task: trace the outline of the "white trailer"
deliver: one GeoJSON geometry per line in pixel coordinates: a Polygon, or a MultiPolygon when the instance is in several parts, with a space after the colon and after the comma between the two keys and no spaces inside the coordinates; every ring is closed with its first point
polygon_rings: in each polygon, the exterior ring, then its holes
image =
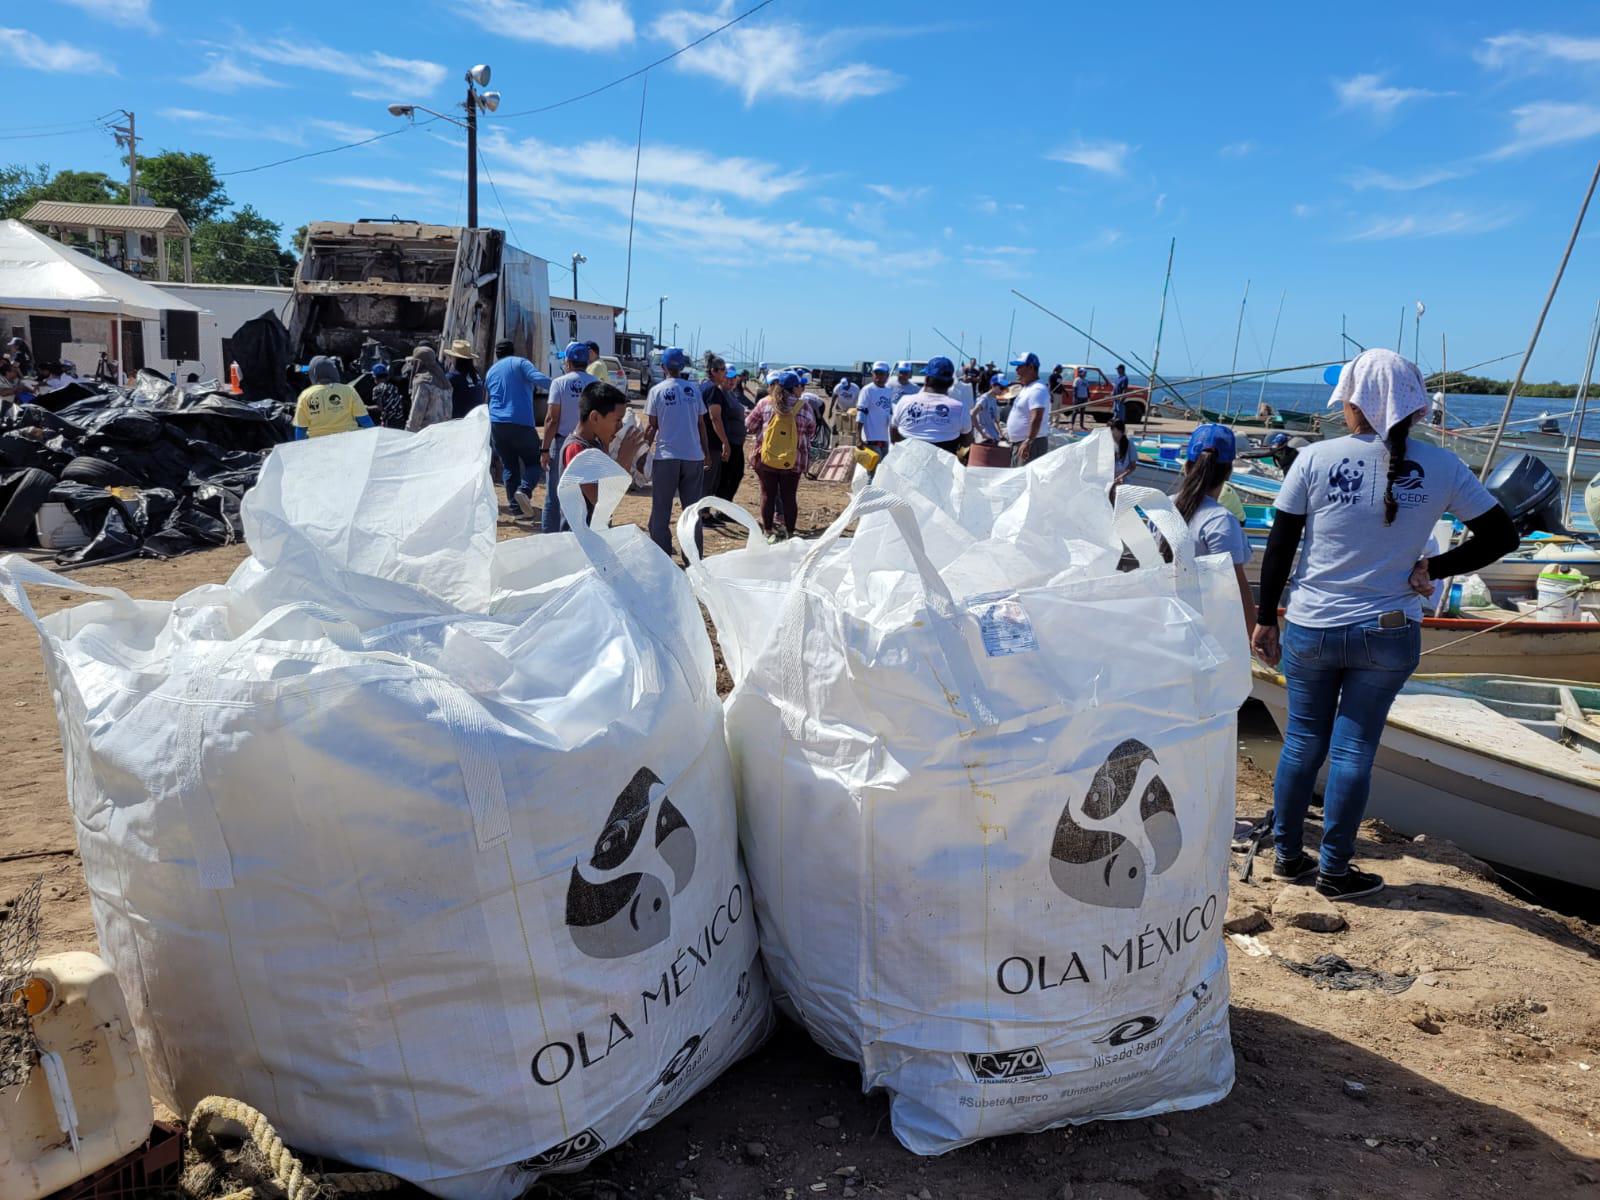
{"type": "MultiPolygon", "coordinates": [[[[199,357],[197,362],[171,366],[165,369],[181,371],[180,380],[189,373],[195,373],[203,380],[216,379],[226,384],[231,356],[228,344],[243,324],[270,311],[285,320],[292,289],[288,287],[222,284],[190,284],[178,282],[153,282],[152,286],[205,310],[199,317],[199,357]]],[[[167,362],[164,350],[160,357],[167,362]]]]}

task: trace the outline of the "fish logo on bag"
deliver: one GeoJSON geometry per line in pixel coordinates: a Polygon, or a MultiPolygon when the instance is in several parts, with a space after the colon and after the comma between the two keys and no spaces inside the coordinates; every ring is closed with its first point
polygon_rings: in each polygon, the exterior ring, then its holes
{"type": "MultiPolygon", "coordinates": [[[[1122,835],[1107,829],[1086,828],[1072,817],[1070,800],[1063,808],[1051,849],[1050,873],[1055,884],[1065,894],[1086,903],[1112,908],[1136,908],[1143,902],[1146,886],[1146,864],[1140,852],[1122,835]]],[[[1154,857],[1153,874],[1161,874],[1175,862],[1182,848],[1182,835],[1171,794],[1158,773],[1159,763],[1150,747],[1135,739],[1127,739],[1114,748],[1093,779],[1081,807],[1085,819],[1107,821],[1137,795],[1140,815],[1154,857]]]]}
{"type": "Polygon", "coordinates": [[[640,768],[617,798],[588,863],[589,872],[606,877],[590,879],[578,862],[573,865],[567,893],[565,920],[577,949],[590,957],[607,959],[631,956],[658,944],[669,936],[671,899],[687,886],[695,869],[697,848],[695,834],[653,770],[640,768]],[[672,875],[671,891],[657,874],[637,869],[618,875],[610,874],[628,865],[655,867],[658,858],[672,875]]]}

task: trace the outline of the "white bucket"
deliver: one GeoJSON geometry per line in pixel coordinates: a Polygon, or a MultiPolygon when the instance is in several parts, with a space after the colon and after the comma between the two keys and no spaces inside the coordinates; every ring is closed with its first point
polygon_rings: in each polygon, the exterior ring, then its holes
{"type": "Polygon", "coordinates": [[[1587,581],[1586,577],[1575,571],[1565,571],[1554,568],[1547,568],[1538,576],[1536,594],[1539,607],[1535,619],[1544,622],[1570,622],[1580,620],[1580,605],[1579,598],[1587,581]]]}

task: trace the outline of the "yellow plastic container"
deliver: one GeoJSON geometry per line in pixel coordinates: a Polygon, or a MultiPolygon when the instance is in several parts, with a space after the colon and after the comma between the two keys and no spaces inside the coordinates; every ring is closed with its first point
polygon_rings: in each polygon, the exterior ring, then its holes
{"type": "Polygon", "coordinates": [[[42,1056],[23,1086],[0,1093],[0,1196],[8,1200],[36,1200],[122,1158],[149,1138],[153,1115],[146,1074],[120,987],[108,966],[95,954],[72,952],[40,958],[22,990],[42,1056]]]}

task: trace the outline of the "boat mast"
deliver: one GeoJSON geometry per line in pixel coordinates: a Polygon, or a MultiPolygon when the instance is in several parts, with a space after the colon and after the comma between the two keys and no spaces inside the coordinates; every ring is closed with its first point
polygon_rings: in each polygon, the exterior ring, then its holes
{"type": "Polygon", "coordinates": [[[1597,351],[1600,347],[1600,302],[1597,302],[1596,313],[1592,324],[1591,335],[1585,369],[1579,385],[1576,423],[1569,431],[1564,493],[1565,497],[1564,517],[1571,512],[1572,493],[1577,452],[1582,439],[1586,413],[1587,394],[1590,384],[1597,351]]]}
{"type": "Polygon", "coordinates": [[[1506,400],[1500,419],[1480,473],[1480,481],[1487,478],[1511,415],[1512,408],[1547,315],[1555,296],[1579,234],[1590,202],[1600,179],[1600,159],[1596,165],[1575,221],[1572,231],[1506,400]]]}
{"type": "MultiPolygon", "coordinates": [[[[1272,335],[1269,344],[1269,349],[1266,361],[1263,363],[1264,368],[1270,368],[1271,359],[1275,351],[1275,343],[1284,303],[1286,296],[1286,288],[1280,293],[1280,301],[1275,318],[1272,335]]],[[[1267,382],[1267,378],[1264,374],[1258,396],[1258,411],[1264,400],[1264,393],[1267,382]]]]}
{"type": "Polygon", "coordinates": [[[1236,334],[1224,413],[1225,418],[1231,418],[1233,413],[1232,406],[1233,375],[1237,372],[1237,358],[1250,283],[1247,279],[1241,304],[1236,329],[1236,334]]]}
{"type": "Polygon", "coordinates": [[[1175,236],[1169,241],[1169,254],[1158,319],[1158,327],[1146,392],[1142,435],[1147,434],[1151,408],[1154,402],[1154,394],[1164,323],[1165,308],[1170,284],[1175,246],[1175,236]]]}

